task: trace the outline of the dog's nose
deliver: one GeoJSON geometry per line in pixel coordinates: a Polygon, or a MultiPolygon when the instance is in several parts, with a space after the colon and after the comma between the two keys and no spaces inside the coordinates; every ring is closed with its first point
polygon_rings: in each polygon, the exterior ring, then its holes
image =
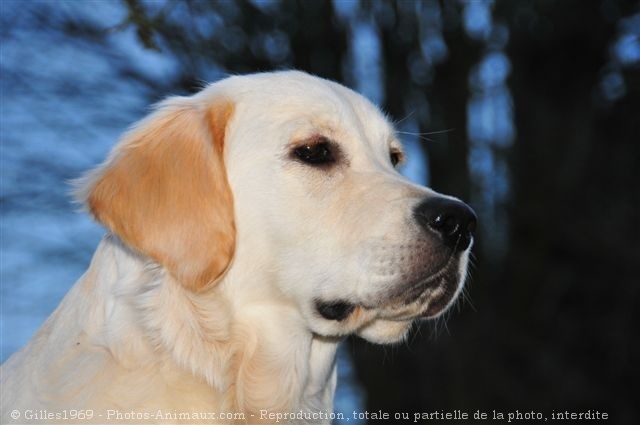
{"type": "Polygon", "coordinates": [[[470,207],[462,202],[442,197],[431,197],[418,204],[414,211],[414,217],[425,230],[434,232],[440,236],[444,244],[454,249],[458,252],[465,250],[469,245],[476,227],[477,221],[476,215],[470,207]]]}

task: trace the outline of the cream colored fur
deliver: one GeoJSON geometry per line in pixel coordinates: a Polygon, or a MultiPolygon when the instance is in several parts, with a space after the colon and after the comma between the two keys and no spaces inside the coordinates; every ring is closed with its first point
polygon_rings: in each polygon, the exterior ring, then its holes
{"type": "MultiPolygon", "coordinates": [[[[401,148],[387,119],[368,101],[340,85],[298,72],[283,72],[234,77],[213,84],[192,97],[169,99],[121,140],[108,161],[81,182],[80,197],[109,231],[97,249],[90,267],[27,346],[2,365],[2,423],[46,423],[25,417],[26,411],[68,415],[61,423],[198,422],[194,418],[160,420],[154,415],[202,412],[243,414],[244,418],[201,420],[207,423],[275,423],[263,413],[331,412],[336,380],[335,353],[342,336],[356,334],[380,344],[401,341],[435,294],[427,294],[412,304],[399,303],[385,296],[433,265],[436,249],[414,222],[411,208],[435,192],[409,183],[395,171],[389,160],[389,150],[401,148]],[[330,169],[314,168],[291,157],[292,148],[319,135],[338,143],[342,154],[340,163],[330,169]],[[346,320],[329,320],[319,315],[314,304],[318,299],[351,301],[357,307],[346,320]],[[92,420],[68,418],[71,410],[92,411],[92,420]],[[22,416],[15,421],[8,415],[16,409],[22,416]]],[[[459,281],[452,302],[464,283],[468,250],[454,260],[459,281]]],[[[329,423],[328,419],[293,420],[288,423],[329,423]]]]}

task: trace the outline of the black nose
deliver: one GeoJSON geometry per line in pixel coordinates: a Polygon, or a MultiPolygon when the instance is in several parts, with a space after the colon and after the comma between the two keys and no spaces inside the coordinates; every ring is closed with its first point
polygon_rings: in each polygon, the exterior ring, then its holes
{"type": "Polygon", "coordinates": [[[465,250],[469,245],[476,227],[477,221],[476,215],[470,207],[462,202],[442,197],[430,197],[419,204],[414,211],[414,217],[423,228],[428,231],[435,232],[440,235],[444,244],[454,249],[458,252],[465,250]]]}

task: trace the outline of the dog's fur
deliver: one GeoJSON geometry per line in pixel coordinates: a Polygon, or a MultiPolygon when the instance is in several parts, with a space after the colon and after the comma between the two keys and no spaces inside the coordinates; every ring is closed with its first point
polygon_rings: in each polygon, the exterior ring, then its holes
{"type": "MultiPolygon", "coordinates": [[[[128,412],[244,412],[242,423],[275,422],[261,413],[331,411],[336,379],[335,353],[341,338],[352,333],[377,343],[400,342],[418,317],[439,315],[456,297],[464,283],[469,249],[454,254],[416,224],[412,211],[420,201],[436,195],[433,191],[410,183],[394,170],[389,155],[402,156],[400,145],[389,122],[370,102],[343,86],[299,72],[292,71],[232,77],[213,84],[194,96],[169,98],[123,137],[108,160],[79,183],[79,196],[92,214],[110,230],[98,247],[90,267],[27,346],[2,365],[2,422],[30,422],[8,418],[12,410],[43,409],[49,412],[77,409],[128,412]],[[295,155],[296,149],[320,140],[329,142],[336,162],[312,166],[295,155]],[[335,318],[318,313],[322,303],[339,310],[335,318]],[[419,286],[420,292],[407,301],[404,294],[427,280],[436,284],[419,286]]],[[[328,423],[327,419],[305,420],[297,418],[291,423],[328,423]]],[[[108,418],[94,416],[94,421],[108,423],[108,418]]]]}

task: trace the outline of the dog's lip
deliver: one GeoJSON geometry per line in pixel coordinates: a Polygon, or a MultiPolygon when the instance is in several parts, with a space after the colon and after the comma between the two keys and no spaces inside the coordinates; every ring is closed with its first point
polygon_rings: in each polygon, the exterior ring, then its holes
{"type": "Polygon", "coordinates": [[[451,254],[436,271],[417,279],[417,282],[400,288],[393,294],[367,301],[363,300],[327,299],[318,298],[314,300],[314,307],[320,316],[327,320],[343,321],[349,317],[353,311],[357,308],[367,311],[382,319],[397,322],[412,321],[421,318],[434,317],[447,307],[455,292],[448,291],[447,287],[451,285],[451,280],[455,279],[457,284],[457,275],[454,271],[457,269],[456,254],[451,254]]]}
{"type": "Polygon", "coordinates": [[[431,298],[430,296],[425,308],[420,309],[416,312],[412,313],[408,313],[404,312],[399,314],[392,314],[388,316],[383,316],[384,319],[396,322],[401,322],[412,321],[420,319],[429,319],[437,316],[448,307],[450,302],[453,297],[447,295],[443,290],[442,293],[431,298]]]}
{"type": "Polygon", "coordinates": [[[348,301],[343,300],[323,301],[325,300],[315,299],[314,304],[315,308],[320,316],[327,320],[343,321],[350,316],[357,306],[357,305],[348,301]]]}
{"type": "Polygon", "coordinates": [[[453,296],[447,296],[446,292],[443,292],[442,294],[429,301],[427,309],[418,315],[418,317],[423,318],[432,318],[438,315],[447,308],[453,296]]]}
{"type": "Polygon", "coordinates": [[[436,316],[446,309],[456,293],[455,289],[458,284],[457,263],[455,255],[451,255],[436,271],[421,279],[416,283],[404,288],[401,292],[389,298],[396,302],[388,303],[381,302],[365,308],[377,309],[383,312],[381,316],[386,316],[385,319],[395,321],[408,321],[423,318],[431,318],[436,316]],[[383,314],[386,309],[390,313],[387,315],[383,314]]]}
{"type": "Polygon", "coordinates": [[[443,264],[434,272],[422,278],[417,279],[417,282],[413,284],[407,289],[403,290],[403,300],[406,305],[413,303],[422,298],[430,290],[436,290],[443,285],[442,282],[436,283],[440,279],[446,279],[448,273],[452,273],[454,271],[452,268],[455,262],[456,256],[452,253],[443,264]]]}

